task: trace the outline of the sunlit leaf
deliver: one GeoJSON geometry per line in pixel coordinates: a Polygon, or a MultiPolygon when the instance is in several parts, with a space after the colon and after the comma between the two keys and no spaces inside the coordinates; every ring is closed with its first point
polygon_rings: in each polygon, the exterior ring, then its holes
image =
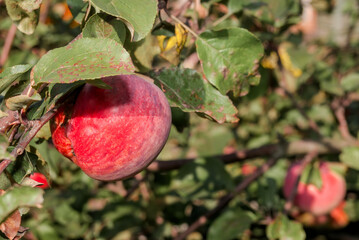
{"type": "Polygon", "coordinates": [[[114,16],[119,17],[124,20],[124,21],[131,33],[132,38],[134,41],[138,41],[144,38],[152,29],[157,12],[157,0],[133,0],[129,1],[125,0],[93,0],[90,2],[103,11],[109,14],[114,16]]]}
{"type": "Polygon", "coordinates": [[[65,47],[58,48],[50,51],[40,59],[33,69],[33,74],[31,79],[33,85],[37,85],[41,83],[71,83],[80,80],[89,80],[109,76],[121,74],[130,74],[135,70],[131,60],[130,56],[120,44],[113,40],[105,38],[82,38],[65,47]]]}
{"type": "Polygon", "coordinates": [[[87,21],[85,26],[82,31],[83,33],[83,37],[105,38],[109,38],[114,40],[117,42],[121,43],[123,45],[126,38],[126,30],[125,26],[120,20],[114,19],[110,19],[108,20],[105,15],[95,14],[87,21]]]}
{"type": "Polygon", "coordinates": [[[205,31],[197,38],[196,42],[198,55],[201,61],[204,73],[209,82],[219,89],[222,94],[225,94],[232,90],[235,96],[246,95],[250,84],[258,84],[259,76],[257,70],[259,61],[263,54],[263,47],[259,39],[257,38],[247,30],[240,28],[230,28],[217,31],[205,31]]]}

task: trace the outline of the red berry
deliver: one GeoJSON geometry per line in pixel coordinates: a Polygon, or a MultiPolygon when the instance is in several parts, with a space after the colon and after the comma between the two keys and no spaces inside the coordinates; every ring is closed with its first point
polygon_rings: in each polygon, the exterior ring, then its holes
{"type": "Polygon", "coordinates": [[[35,186],[39,188],[45,189],[49,188],[49,185],[46,178],[43,174],[36,172],[32,174],[31,173],[30,178],[33,180],[42,184],[43,185],[41,185],[35,186]]]}

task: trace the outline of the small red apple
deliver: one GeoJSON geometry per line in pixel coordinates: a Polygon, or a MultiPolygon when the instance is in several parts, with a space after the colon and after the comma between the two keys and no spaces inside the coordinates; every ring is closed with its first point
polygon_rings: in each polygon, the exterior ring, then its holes
{"type": "MultiPolygon", "coordinates": [[[[315,215],[321,215],[329,213],[333,209],[339,205],[343,200],[345,196],[346,190],[346,183],[342,176],[334,172],[329,168],[329,164],[326,162],[321,162],[319,168],[320,176],[322,180],[322,186],[319,190],[314,184],[306,184],[302,182],[299,182],[296,195],[294,199],[294,204],[300,208],[301,210],[309,212],[315,215]]],[[[301,166],[297,163],[292,165],[289,169],[286,176],[283,190],[284,194],[287,199],[290,197],[292,190],[295,186],[296,181],[300,174],[300,170],[301,166]]]]}
{"type": "Polygon", "coordinates": [[[251,174],[257,170],[257,167],[253,165],[246,163],[242,165],[241,169],[242,175],[247,176],[251,174]]]}
{"type": "Polygon", "coordinates": [[[43,185],[41,185],[35,186],[39,188],[45,189],[49,188],[49,185],[47,180],[45,176],[41,173],[36,172],[30,175],[30,179],[31,179],[42,184],[43,185]]]}
{"type": "Polygon", "coordinates": [[[112,88],[104,89],[88,84],[81,90],[74,104],[62,107],[51,122],[52,139],[57,150],[76,164],[89,176],[95,179],[106,181],[123,179],[132,176],[147,167],[156,157],[162,149],[168,137],[171,124],[171,110],[165,95],[157,86],[140,76],[136,75],[119,75],[101,79],[112,88]]]}

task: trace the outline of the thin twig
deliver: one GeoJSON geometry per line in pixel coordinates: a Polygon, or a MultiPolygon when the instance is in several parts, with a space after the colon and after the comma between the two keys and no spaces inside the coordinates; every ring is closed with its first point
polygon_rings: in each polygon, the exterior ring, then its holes
{"type": "MultiPolygon", "coordinates": [[[[127,192],[127,193],[124,197],[124,199],[129,199],[136,190],[140,187],[140,191],[147,191],[148,191],[147,187],[147,185],[145,190],[143,189],[141,190],[141,185],[143,183],[147,180],[148,176],[146,173],[144,176],[140,173],[139,173],[135,175],[136,182],[133,185],[127,192]]],[[[148,196],[149,198],[149,193],[145,192],[141,192],[141,194],[145,194],[142,196],[146,197],[148,196]]],[[[143,185],[142,187],[143,188],[143,185]]]]}
{"type": "Polygon", "coordinates": [[[279,156],[277,156],[270,159],[253,173],[247,177],[238,185],[237,186],[234,192],[228,194],[221,199],[215,208],[211,210],[199,218],[193,223],[188,227],[189,228],[174,239],[175,240],[181,240],[185,239],[188,235],[203,225],[206,224],[209,219],[216,215],[223,210],[236,195],[240,193],[248,187],[251,183],[255,181],[261,176],[276,163],[279,158],[279,156]]]}
{"type": "Polygon", "coordinates": [[[92,6],[91,5],[91,1],[88,1],[88,5],[89,3],[85,16],[84,21],[86,21],[90,13],[91,8],[92,6]]]}
{"type": "Polygon", "coordinates": [[[190,32],[194,37],[199,38],[198,34],[196,33],[189,27],[179,19],[173,15],[169,15],[171,19],[172,19],[178,23],[189,32],[190,32]]]}
{"type": "Polygon", "coordinates": [[[16,33],[17,28],[15,24],[12,24],[7,34],[0,58],[0,67],[2,67],[5,63],[7,61],[12,44],[16,33]]]}
{"type": "Polygon", "coordinates": [[[139,182],[139,189],[142,196],[146,201],[148,201],[150,197],[150,192],[147,187],[145,180],[146,178],[147,180],[147,176],[148,175],[144,176],[140,173],[135,175],[136,180],[139,182]]]}
{"type": "Polygon", "coordinates": [[[214,22],[213,21],[212,27],[215,27],[216,26],[227,19],[233,15],[233,13],[231,12],[227,12],[226,14],[219,18],[214,22]]]}
{"type": "Polygon", "coordinates": [[[295,182],[295,184],[291,190],[290,194],[284,206],[284,210],[285,214],[288,214],[291,209],[292,209],[294,201],[297,191],[298,186],[300,181],[301,175],[306,166],[317,156],[317,152],[316,151],[312,151],[307,154],[306,155],[300,162],[300,165],[299,174],[295,182]]]}
{"type": "Polygon", "coordinates": [[[345,110],[344,103],[345,102],[340,99],[335,99],[331,104],[334,111],[334,113],[339,124],[338,129],[340,133],[345,140],[349,142],[353,142],[354,144],[358,145],[358,141],[351,135],[349,129],[345,115],[345,110]]]}
{"type": "Polygon", "coordinates": [[[50,0],[45,0],[44,2],[43,0],[40,8],[39,23],[45,24],[48,16],[50,4],[50,0]]]}
{"type": "Polygon", "coordinates": [[[106,188],[111,191],[115,193],[121,195],[119,196],[125,197],[127,195],[127,191],[124,186],[123,183],[123,181],[118,181],[114,183],[110,183],[106,185],[106,188]]]}

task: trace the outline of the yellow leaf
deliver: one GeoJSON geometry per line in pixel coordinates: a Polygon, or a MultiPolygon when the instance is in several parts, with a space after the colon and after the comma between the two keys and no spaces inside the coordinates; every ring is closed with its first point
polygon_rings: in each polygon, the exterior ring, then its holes
{"type": "Polygon", "coordinates": [[[177,49],[176,47],[177,53],[180,53],[183,48],[185,44],[187,39],[188,31],[184,28],[178,23],[176,23],[175,26],[175,32],[177,43],[177,49]]]}

